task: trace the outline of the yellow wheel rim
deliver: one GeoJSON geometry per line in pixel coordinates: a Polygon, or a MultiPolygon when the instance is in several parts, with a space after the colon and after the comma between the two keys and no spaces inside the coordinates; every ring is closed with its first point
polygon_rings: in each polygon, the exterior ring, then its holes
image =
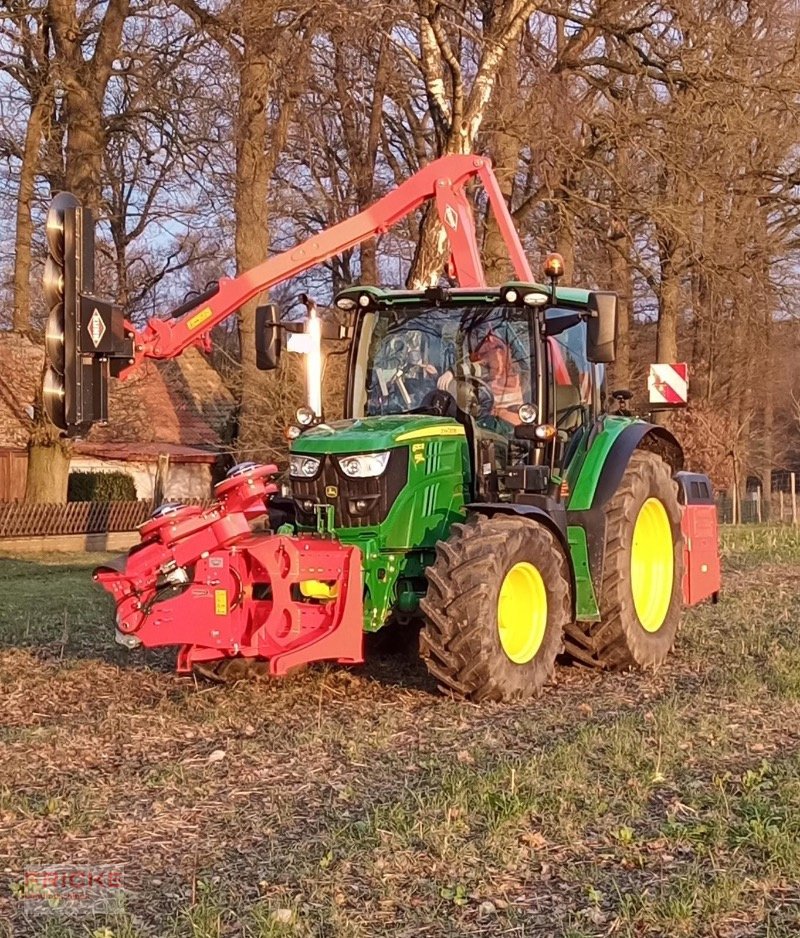
{"type": "Polygon", "coordinates": [[[658,498],[650,497],[641,506],[633,530],[631,557],[631,587],[636,614],[642,626],[647,632],[654,633],[661,628],[668,612],[672,595],[674,571],[674,547],[670,521],[663,503],[658,498]]]}
{"type": "Polygon", "coordinates": [[[532,660],[538,652],[544,638],[547,620],[547,596],[544,582],[537,568],[528,562],[520,562],[511,567],[504,578],[499,595],[497,609],[497,621],[499,637],[502,648],[509,659],[516,664],[525,664],[532,660]]]}

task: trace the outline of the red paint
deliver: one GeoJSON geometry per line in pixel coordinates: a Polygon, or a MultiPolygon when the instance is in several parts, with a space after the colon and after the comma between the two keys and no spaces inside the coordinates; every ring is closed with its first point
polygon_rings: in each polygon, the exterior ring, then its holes
{"type": "Polygon", "coordinates": [[[269,479],[278,469],[273,465],[256,467],[242,475],[223,481],[214,489],[219,501],[208,510],[186,506],[167,516],[151,520],[140,528],[142,544],[125,557],[121,569],[99,567],[94,578],[115,597],[118,628],[123,634],[134,636],[146,647],[180,645],[178,671],[190,671],[193,663],[235,656],[268,658],[270,673],[280,675],[295,666],[312,661],[332,659],[345,663],[362,663],[363,623],[360,551],[323,536],[294,537],[250,532],[249,520],[266,515],[268,497],[278,489],[269,479]],[[310,579],[337,585],[337,597],[324,603],[302,597],[299,584],[310,579]],[[164,578],[179,568],[187,573],[188,581],[171,588],[164,578]]]}
{"type": "Polygon", "coordinates": [[[476,177],[483,184],[517,278],[529,282],[534,278],[518,234],[488,159],[471,155],[449,155],[434,161],[365,210],[315,235],[298,245],[265,261],[235,278],[220,278],[218,293],[174,321],[152,317],[140,333],[128,321],[125,328],[134,335],[134,361],[120,376],[129,377],[146,358],[169,359],[176,357],[189,346],[206,342],[211,329],[240,308],[244,303],[278,283],[296,276],[308,269],[376,235],[384,233],[428,201],[434,199],[450,245],[450,268],[461,287],[485,286],[473,214],[464,186],[476,177]]]}
{"type": "Polygon", "coordinates": [[[717,515],[715,504],[689,504],[684,506],[681,526],[684,539],[684,563],[683,596],[685,605],[693,605],[718,593],[721,588],[721,571],[718,547],[717,515]]]}

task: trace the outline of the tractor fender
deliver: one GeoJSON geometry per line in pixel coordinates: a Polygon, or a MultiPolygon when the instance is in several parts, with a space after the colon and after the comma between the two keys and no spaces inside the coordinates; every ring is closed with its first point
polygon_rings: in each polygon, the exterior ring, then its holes
{"type": "Polygon", "coordinates": [[[684,460],[682,448],[676,438],[665,427],[638,421],[628,425],[617,436],[603,460],[589,506],[566,511],[569,524],[582,526],[586,534],[590,572],[596,595],[600,594],[605,558],[606,522],[605,505],[617,490],[634,451],[638,449],[643,449],[657,453],[669,463],[674,474],[682,469],[684,460]]]}
{"type": "Polygon", "coordinates": [[[551,512],[540,506],[521,503],[500,502],[502,503],[470,503],[464,506],[467,510],[486,515],[490,517],[500,514],[522,517],[534,521],[543,525],[555,536],[561,547],[567,560],[570,578],[572,608],[574,613],[576,597],[576,585],[571,553],[567,537],[566,522],[566,513],[561,505],[553,503],[558,510],[551,512]]]}
{"type": "Polygon", "coordinates": [[[592,509],[600,508],[609,500],[616,491],[633,453],[637,449],[644,449],[660,455],[671,466],[673,474],[683,469],[684,457],[681,445],[671,432],[662,426],[637,421],[624,429],[614,442],[603,464],[591,504],[592,509]]]}

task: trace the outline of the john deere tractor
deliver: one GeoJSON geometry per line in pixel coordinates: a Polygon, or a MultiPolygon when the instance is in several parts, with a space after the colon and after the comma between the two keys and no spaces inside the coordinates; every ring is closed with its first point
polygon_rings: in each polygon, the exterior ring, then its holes
{"type": "MultiPolygon", "coordinates": [[[[303,333],[309,399],[290,431],[289,488],[279,514],[278,467],[239,463],[217,487],[211,507],[164,504],[140,530],[142,543],[120,562],[99,568],[94,575],[115,598],[117,640],[127,646],[179,645],[178,670],[228,678],[256,668],[278,676],[308,661],[361,662],[364,632],[421,625],[419,651],[441,687],[474,700],[503,700],[537,694],[549,679],[559,653],[600,668],[659,666],[675,642],[683,603],[700,601],[720,589],[714,510],[708,478],[684,473],[681,446],[669,431],[627,413],[628,391],[607,392],[605,369],[615,355],[617,297],[612,293],[559,286],[564,261],[552,254],[545,265],[546,283],[536,283],[489,164],[480,157],[456,156],[437,161],[364,212],[237,277],[219,282],[138,331],[113,304],[93,296],[92,219],[68,193],[57,197],[47,222],[50,249],[45,288],[52,309],[46,346],[52,363],[44,387],[44,403],[55,425],[73,434],[106,417],[109,376],[127,377],[147,358],[165,359],[207,339],[209,329],[265,289],[384,229],[432,198],[449,241],[451,285],[407,291],[355,285],[334,300],[344,325],[325,322],[311,302],[303,333]],[[486,287],[465,183],[476,177],[483,182],[518,279],[498,287],[486,287]],[[351,339],[343,420],[328,421],[321,395],[322,335],[329,333],[351,339]]],[[[284,334],[298,332],[269,304],[257,311],[257,354],[260,367],[275,367],[284,334]]]]}
{"type": "Polygon", "coordinates": [[[364,629],[377,632],[393,620],[423,619],[419,648],[429,670],[444,687],[475,700],[497,700],[537,693],[552,674],[557,656],[566,649],[578,661],[599,667],[656,666],[664,660],[675,640],[682,607],[683,545],[678,484],[672,476],[682,468],[681,446],[667,430],[636,418],[607,412],[604,366],[614,358],[616,295],[515,281],[496,289],[435,289],[420,293],[357,288],[342,291],[335,304],[353,317],[345,420],[326,423],[308,407],[300,410],[291,449],[291,485],[298,530],[316,530],[320,522],[339,542],[359,548],[364,568],[364,629]]]}

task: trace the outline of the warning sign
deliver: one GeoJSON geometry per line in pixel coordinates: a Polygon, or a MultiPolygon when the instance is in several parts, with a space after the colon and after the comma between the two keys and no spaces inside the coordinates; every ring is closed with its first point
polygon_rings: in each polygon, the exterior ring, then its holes
{"type": "Polygon", "coordinates": [[[87,329],[90,337],[95,348],[97,348],[102,340],[106,332],[106,326],[102,316],[97,308],[95,307],[87,325],[87,329]]]}
{"type": "Polygon", "coordinates": [[[677,406],[687,405],[688,399],[688,369],[686,363],[657,364],[651,364],[648,380],[649,400],[650,404],[665,404],[677,406]]]}

